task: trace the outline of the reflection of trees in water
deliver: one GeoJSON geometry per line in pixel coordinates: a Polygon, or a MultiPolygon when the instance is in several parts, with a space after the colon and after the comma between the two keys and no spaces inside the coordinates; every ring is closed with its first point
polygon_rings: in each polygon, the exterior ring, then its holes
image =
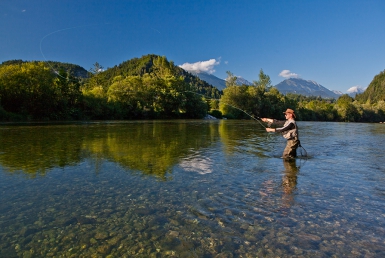
{"type": "Polygon", "coordinates": [[[51,168],[74,165],[87,158],[94,160],[96,165],[106,160],[115,162],[126,168],[146,174],[159,176],[163,178],[172,167],[179,162],[180,158],[188,156],[191,151],[207,147],[217,139],[218,133],[217,124],[177,122],[142,122],[114,124],[45,126],[11,127],[2,130],[0,134],[0,162],[3,167],[10,172],[22,171],[30,176],[45,175],[51,168]]]}
{"type": "Polygon", "coordinates": [[[138,125],[133,125],[129,128],[121,127],[119,129],[108,132],[106,137],[102,139],[91,139],[90,143],[86,142],[86,146],[90,149],[93,154],[102,153],[104,158],[116,162],[122,166],[149,175],[155,175],[163,178],[172,167],[179,162],[180,158],[188,155],[192,149],[198,149],[206,147],[211,144],[210,129],[207,125],[200,125],[175,122],[177,123],[145,123],[138,125]],[[98,141],[105,141],[103,144],[98,141]]]}
{"type": "Polygon", "coordinates": [[[3,128],[0,133],[0,162],[3,167],[10,172],[16,172],[20,171],[34,177],[38,175],[45,175],[51,169],[57,167],[63,167],[76,164],[81,161],[82,157],[81,146],[81,142],[84,135],[85,128],[79,127],[42,126],[27,126],[23,127],[13,127],[3,128]]]}
{"type": "MultiPolygon", "coordinates": [[[[33,177],[40,175],[44,175],[53,168],[75,165],[86,159],[94,165],[97,172],[105,160],[114,162],[127,169],[148,175],[155,175],[161,178],[165,178],[166,174],[177,164],[187,165],[200,160],[194,155],[198,150],[208,147],[214,142],[221,140],[228,155],[240,151],[249,151],[257,155],[264,155],[264,151],[257,141],[254,149],[243,149],[246,141],[255,141],[258,136],[255,126],[251,121],[234,122],[220,121],[183,121],[177,120],[154,122],[148,121],[142,122],[58,125],[28,126],[12,126],[4,128],[0,131],[0,164],[8,171],[12,173],[21,172],[33,177]]],[[[207,159],[203,165],[190,168],[196,170],[200,173],[205,173],[205,167],[207,159]]]]}
{"type": "Polygon", "coordinates": [[[261,125],[258,124],[251,120],[229,123],[223,119],[219,125],[219,132],[221,141],[224,145],[224,151],[227,155],[231,155],[238,152],[243,151],[253,152],[253,154],[262,157],[266,155],[264,148],[266,147],[265,140],[266,135],[266,131],[261,129],[261,125]],[[250,141],[256,141],[254,145],[255,149],[246,150],[242,149],[246,144],[244,143],[250,141]],[[261,142],[257,141],[261,138],[261,142]]]}

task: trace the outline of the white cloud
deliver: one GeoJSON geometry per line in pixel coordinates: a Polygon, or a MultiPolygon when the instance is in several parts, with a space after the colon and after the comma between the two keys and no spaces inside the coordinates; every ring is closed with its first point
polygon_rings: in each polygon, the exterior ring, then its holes
{"type": "Polygon", "coordinates": [[[25,8],[24,10],[23,8],[22,12],[26,12],[25,8]]]}
{"type": "Polygon", "coordinates": [[[279,76],[286,78],[298,78],[299,76],[298,74],[290,72],[290,70],[282,70],[279,74],[279,76]]]}
{"type": "Polygon", "coordinates": [[[190,71],[202,71],[211,74],[215,72],[214,66],[215,68],[215,66],[220,64],[220,58],[219,60],[213,59],[212,59],[205,61],[201,61],[194,63],[185,63],[178,66],[185,70],[190,71]]]}

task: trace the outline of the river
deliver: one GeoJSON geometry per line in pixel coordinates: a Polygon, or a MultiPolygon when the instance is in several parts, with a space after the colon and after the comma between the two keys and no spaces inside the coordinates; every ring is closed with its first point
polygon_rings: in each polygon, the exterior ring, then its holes
{"type": "Polygon", "coordinates": [[[171,121],[113,121],[68,123],[0,124],[0,257],[332,257],[385,257],[385,124],[311,122],[298,122],[302,148],[298,153],[308,155],[289,162],[280,158],[286,142],[280,135],[266,133],[263,127],[255,121],[239,120],[175,120],[171,121]]]}

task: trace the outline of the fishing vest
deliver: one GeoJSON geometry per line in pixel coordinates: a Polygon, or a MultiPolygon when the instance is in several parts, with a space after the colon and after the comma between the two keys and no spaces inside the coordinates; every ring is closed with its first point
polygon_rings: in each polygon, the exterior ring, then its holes
{"type": "Polygon", "coordinates": [[[283,127],[285,127],[289,125],[290,123],[294,124],[295,128],[288,131],[284,131],[283,130],[282,135],[285,139],[290,140],[298,137],[298,129],[296,123],[294,119],[291,119],[286,121],[283,127]]]}

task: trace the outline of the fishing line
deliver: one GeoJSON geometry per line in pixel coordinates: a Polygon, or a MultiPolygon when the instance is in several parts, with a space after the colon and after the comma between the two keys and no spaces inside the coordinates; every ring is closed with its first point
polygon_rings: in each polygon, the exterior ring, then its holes
{"type": "MultiPolygon", "coordinates": [[[[198,93],[193,91],[185,90],[180,92],[189,92],[194,94],[199,95],[203,97],[208,99],[215,100],[219,101],[226,105],[231,106],[231,107],[240,111],[244,113],[248,116],[254,120],[258,122],[266,129],[266,126],[260,121],[262,121],[260,117],[256,116],[254,116],[241,109],[223,101],[219,99],[214,98],[206,96],[206,95],[198,93]]],[[[134,91],[128,90],[130,91],[125,91],[113,90],[116,92],[127,92],[125,93],[132,92],[142,92],[140,91],[134,91]]]]}
{"type": "MultiPolygon", "coordinates": [[[[251,118],[256,121],[263,127],[266,129],[266,126],[260,121],[262,121],[260,117],[256,116],[256,117],[239,108],[232,105],[223,101],[220,99],[218,99],[206,96],[203,94],[198,93],[193,91],[185,90],[187,91],[180,91],[183,92],[187,92],[202,96],[202,97],[213,100],[220,101],[224,104],[236,109],[244,113],[251,118]]],[[[298,149],[300,153],[298,156],[302,158],[299,159],[305,159],[305,163],[306,162],[308,155],[306,149],[299,143],[298,149]]],[[[116,92],[127,92],[125,93],[134,92],[141,92],[139,91],[125,91],[113,90],[116,92]]],[[[267,138],[270,139],[272,135],[273,134],[268,133],[267,138]]],[[[300,167],[304,165],[306,163],[301,164],[303,165],[300,164],[300,167]]]]}
{"type": "MultiPolygon", "coordinates": [[[[41,38],[40,43],[40,51],[43,57],[46,62],[55,73],[58,76],[64,79],[69,80],[69,78],[66,78],[60,75],[58,71],[56,71],[54,67],[50,64],[50,61],[48,61],[44,54],[42,50],[42,44],[45,38],[46,38],[52,35],[63,31],[80,28],[85,27],[95,26],[99,26],[101,24],[88,24],[90,25],[85,25],[70,27],[57,30],[50,33],[41,38]]],[[[110,23],[106,23],[104,25],[108,24],[110,23]]]]}
{"type": "Polygon", "coordinates": [[[300,154],[300,156],[303,158],[307,159],[308,157],[307,151],[306,150],[301,144],[300,142],[299,144],[299,149],[298,147],[300,154]]]}
{"type": "MultiPolygon", "coordinates": [[[[42,44],[45,38],[46,38],[54,34],[64,31],[74,29],[85,27],[100,25],[98,24],[92,24],[90,25],[86,25],[70,27],[57,30],[47,34],[40,40],[40,51],[43,57],[46,62],[50,67],[57,75],[58,76],[64,79],[68,80],[68,78],[66,78],[60,75],[59,72],[54,69],[54,68],[47,59],[44,54],[42,50],[42,44]]],[[[211,98],[199,93],[191,91],[185,91],[183,92],[188,92],[203,96],[203,97],[214,100],[220,101],[224,104],[236,109],[242,112],[251,118],[256,121],[263,127],[266,129],[266,126],[261,122],[261,118],[257,116],[254,116],[246,112],[246,111],[234,106],[219,99],[213,98],[211,98]]],[[[160,33],[159,31],[156,32],[160,33]]]]}
{"type": "Polygon", "coordinates": [[[202,94],[191,91],[185,91],[183,92],[188,92],[203,96],[203,97],[214,100],[220,101],[224,104],[232,107],[244,113],[251,118],[256,121],[260,123],[266,130],[266,126],[261,122],[261,118],[260,117],[251,115],[245,111],[239,108],[234,106],[219,99],[208,97],[202,94]]]}
{"type": "MultiPolygon", "coordinates": [[[[193,91],[185,90],[187,91],[180,91],[183,92],[187,92],[202,96],[202,97],[213,100],[220,101],[224,104],[236,109],[244,113],[251,118],[256,121],[263,127],[266,129],[266,126],[260,121],[262,121],[260,117],[256,116],[256,117],[239,108],[232,105],[223,101],[220,99],[218,99],[206,96],[203,94],[198,93],[193,91]]],[[[307,159],[308,157],[308,155],[306,150],[300,143],[299,146],[298,151],[299,149],[301,159],[303,158],[307,159]]],[[[132,92],[142,92],[140,91],[125,91],[113,90],[116,92],[123,92],[127,93],[132,92]]],[[[268,133],[267,138],[270,139],[272,135],[273,134],[268,133]]]]}
{"type": "Polygon", "coordinates": [[[300,143],[299,148],[300,152],[299,159],[300,160],[298,168],[299,169],[304,166],[306,162],[308,159],[307,153],[305,149],[301,146],[301,145],[300,143]],[[305,151],[305,155],[304,156],[301,149],[303,149],[305,151]]]}

